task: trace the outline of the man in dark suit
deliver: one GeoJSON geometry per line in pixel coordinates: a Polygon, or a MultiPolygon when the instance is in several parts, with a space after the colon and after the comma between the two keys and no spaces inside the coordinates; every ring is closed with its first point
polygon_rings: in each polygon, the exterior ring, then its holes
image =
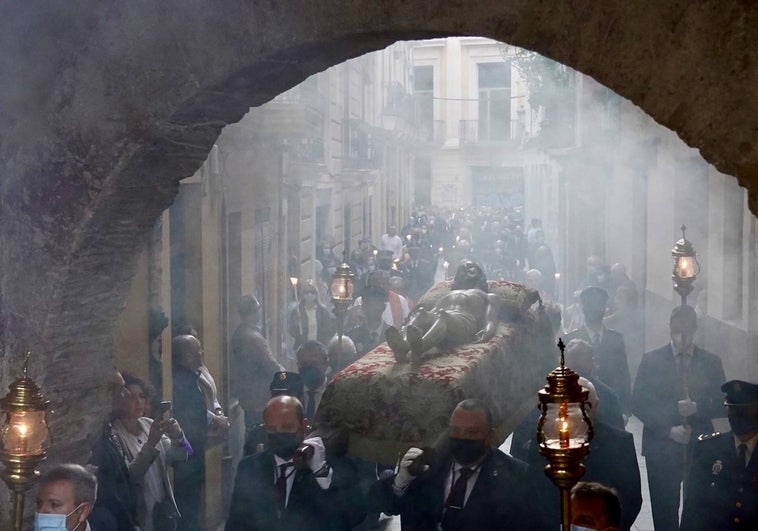
{"type": "Polygon", "coordinates": [[[362,302],[361,307],[364,318],[361,324],[349,330],[346,334],[354,343],[358,357],[363,356],[377,346],[385,341],[388,324],[384,320],[383,315],[388,299],[388,291],[381,287],[372,285],[365,288],[362,295],[362,302]]]}
{"type": "Polygon", "coordinates": [[[681,531],[696,531],[758,529],[758,453],[755,448],[758,443],[758,385],[733,379],[720,387],[726,394],[726,402],[731,432],[701,435],[694,444],[693,455],[688,472],[688,481],[681,526],[681,531]]]}
{"type": "Polygon", "coordinates": [[[185,462],[176,463],[174,467],[174,494],[181,517],[178,528],[179,531],[201,531],[200,517],[202,492],[205,483],[205,452],[209,431],[228,429],[228,422],[224,416],[215,414],[207,409],[205,396],[199,382],[203,351],[200,341],[192,335],[177,335],[172,342],[173,412],[193,450],[185,462]]]}
{"type": "Polygon", "coordinates": [[[595,376],[594,350],[590,344],[582,339],[572,339],[566,346],[565,353],[566,365],[592,383],[596,389],[599,400],[603,405],[596,413],[598,420],[618,429],[625,430],[625,424],[619,399],[615,392],[607,385],[595,376]]]}
{"type": "MultiPolygon", "coordinates": [[[[589,390],[590,416],[593,423],[594,435],[590,445],[590,452],[584,461],[586,471],[581,480],[601,483],[616,490],[621,500],[622,509],[620,530],[629,531],[641,509],[642,501],[640,475],[632,433],[611,426],[599,419],[599,413],[603,407],[593,384],[583,377],[578,382],[589,390]]],[[[559,521],[559,491],[543,471],[547,461],[539,452],[537,443],[534,436],[539,415],[535,413],[527,422],[522,424],[514,435],[511,450],[512,455],[527,462],[533,475],[541,510],[547,517],[549,521],[559,521]],[[529,433],[529,438],[523,436],[525,432],[529,433]],[[528,426],[527,430],[523,429],[524,424],[528,426]]]]}
{"type": "Polygon", "coordinates": [[[653,521],[656,529],[677,530],[679,525],[680,485],[682,481],[691,436],[713,432],[712,419],[723,416],[720,387],[725,379],[722,363],[719,357],[696,346],[693,341],[697,325],[697,317],[694,309],[688,306],[679,306],[672,311],[670,318],[671,343],[644,355],[636,377],[632,401],[634,414],[643,422],[642,455],[646,457],[653,521]]]}
{"type": "Polygon", "coordinates": [[[601,381],[609,386],[617,395],[621,404],[623,413],[628,415],[630,408],[631,380],[623,338],[621,334],[604,326],[603,319],[607,307],[608,295],[604,289],[596,287],[589,287],[582,290],[580,297],[585,323],[583,327],[575,330],[564,337],[565,344],[576,338],[586,340],[593,347],[596,369],[593,374],[601,381]]]}
{"type": "Polygon", "coordinates": [[[399,271],[407,283],[409,296],[415,301],[419,300],[428,290],[433,285],[435,268],[431,261],[430,261],[423,256],[419,247],[409,247],[408,252],[409,258],[400,264],[399,271]]]}
{"type": "Polygon", "coordinates": [[[266,436],[266,450],[243,458],[238,467],[226,529],[230,531],[315,531],[348,530],[365,516],[363,501],[357,488],[355,471],[348,460],[327,464],[323,441],[318,437],[304,439],[306,421],[302,405],[295,397],[278,395],[270,400],[263,413],[266,436]]]}
{"type": "Polygon", "coordinates": [[[487,405],[475,398],[460,402],[451,415],[448,448],[440,452],[440,458],[432,461],[429,450],[410,448],[401,460],[397,474],[379,481],[372,487],[369,504],[388,514],[401,514],[402,530],[454,530],[477,531],[512,529],[542,529],[541,517],[532,508],[526,465],[494,448],[495,434],[491,410],[487,405]]]}

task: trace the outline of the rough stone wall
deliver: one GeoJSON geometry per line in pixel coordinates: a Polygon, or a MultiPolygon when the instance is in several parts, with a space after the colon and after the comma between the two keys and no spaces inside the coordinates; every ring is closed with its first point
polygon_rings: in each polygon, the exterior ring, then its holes
{"type": "Polygon", "coordinates": [[[108,405],[102,385],[111,369],[110,336],[139,250],[156,219],[176,195],[178,180],[195,172],[224,125],[238,121],[249,107],[262,103],[316,71],[399,40],[449,35],[483,35],[537,51],[590,75],[640,106],[660,123],[671,128],[723,172],[734,175],[750,190],[750,208],[758,213],[758,106],[753,92],[758,85],[758,11],[754,0],[660,1],[644,5],[623,0],[569,0],[550,2],[527,0],[467,2],[446,0],[244,1],[163,0],[126,2],[93,0],[4,2],[0,21],[0,314],[2,388],[20,371],[20,353],[28,347],[38,353],[30,367],[54,402],[55,460],[85,458],[85,439],[92,436],[108,405]]]}

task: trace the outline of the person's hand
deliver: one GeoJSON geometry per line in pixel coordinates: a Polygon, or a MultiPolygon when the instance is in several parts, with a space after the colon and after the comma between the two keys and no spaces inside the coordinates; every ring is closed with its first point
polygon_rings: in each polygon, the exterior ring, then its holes
{"type": "Polygon", "coordinates": [[[669,432],[669,438],[675,442],[682,445],[686,445],[688,444],[692,434],[692,428],[689,426],[681,425],[677,425],[672,427],[669,432]]]}
{"type": "Polygon", "coordinates": [[[184,435],[182,429],[177,420],[173,418],[169,418],[163,422],[163,428],[168,437],[173,440],[177,440],[182,439],[184,435]]]}
{"type": "Polygon", "coordinates": [[[325,471],[326,461],[326,453],[324,443],[320,437],[313,437],[304,440],[299,450],[296,454],[302,454],[303,465],[306,465],[315,474],[325,471]]]}
{"type": "Polygon", "coordinates": [[[211,421],[209,428],[209,435],[213,437],[220,438],[225,438],[227,435],[230,428],[230,423],[227,417],[220,415],[212,414],[211,421]]]}
{"type": "MultiPolygon", "coordinates": [[[[400,461],[397,473],[394,480],[394,486],[400,489],[405,489],[415,477],[409,470],[409,468],[414,460],[423,454],[423,450],[412,446],[403,456],[400,461]]],[[[425,464],[424,471],[428,470],[429,466],[425,464]]]]}
{"type": "Polygon", "coordinates": [[[683,417],[688,417],[695,414],[697,411],[697,403],[688,398],[688,399],[678,401],[677,406],[679,414],[683,417]]]}
{"type": "Polygon", "coordinates": [[[152,447],[156,446],[160,440],[164,432],[163,421],[158,420],[154,420],[150,427],[146,444],[147,446],[152,447]]]}

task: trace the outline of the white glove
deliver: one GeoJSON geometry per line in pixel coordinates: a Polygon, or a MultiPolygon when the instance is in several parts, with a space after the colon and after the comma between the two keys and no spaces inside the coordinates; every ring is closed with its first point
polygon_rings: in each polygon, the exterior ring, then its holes
{"type": "Polygon", "coordinates": [[[677,405],[680,416],[685,417],[685,418],[695,414],[697,411],[697,403],[688,398],[688,399],[678,401],[677,405]]]}
{"type": "Polygon", "coordinates": [[[672,427],[669,432],[669,438],[679,444],[684,445],[688,444],[692,433],[692,429],[690,426],[678,425],[672,427]]]}
{"type": "Polygon", "coordinates": [[[310,446],[314,451],[312,456],[309,461],[309,467],[313,473],[319,472],[323,468],[326,463],[326,455],[325,446],[322,439],[319,437],[313,437],[304,440],[302,444],[310,446]]]}
{"type": "MultiPolygon", "coordinates": [[[[422,449],[411,447],[403,456],[400,461],[397,473],[394,480],[394,486],[399,489],[405,489],[414,478],[414,477],[408,470],[413,461],[423,453],[422,449]]],[[[429,466],[425,465],[425,471],[428,470],[429,466]]]]}

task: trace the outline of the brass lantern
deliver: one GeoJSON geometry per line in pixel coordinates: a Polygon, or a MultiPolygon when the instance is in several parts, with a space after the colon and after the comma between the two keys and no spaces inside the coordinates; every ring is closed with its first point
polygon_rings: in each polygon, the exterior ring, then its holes
{"type": "Polygon", "coordinates": [[[687,296],[693,289],[692,285],[697,275],[700,271],[700,267],[696,257],[696,253],[692,244],[685,237],[686,226],[682,225],[681,229],[682,233],[682,239],[678,240],[672,250],[672,256],[674,260],[672,278],[675,291],[681,296],[681,304],[685,306],[687,296]]]}
{"type": "Polygon", "coordinates": [[[593,434],[592,424],[587,414],[586,407],[590,392],[579,384],[579,374],[565,366],[564,343],[559,338],[558,347],[561,353],[560,366],[547,375],[547,384],[538,392],[541,414],[538,424],[537,437],[540,453],[549,460],[544,471],[560,490],[561,517],[563,529],[570,529],[571,524],[570,505],[570,490],[584,474],[585,469],[581,461],[589,452],[589,447],[593,434]]]}
{"type": "Polygon", "coordinates": [[[354,275],[349,265],[344,261],[337,269],[333,277],[331,287],[331,298],[334,308],[334,313],[337,318],[338,332],[338,336],[341,342],[344,324],[344,318],[348,309],[353,301],[353,281],[354,275]]]}
{"type": "Polygon", "coordinates": [[[34,381],[27,376],[29,356],[28,352],[24,365],[23,377],[13,382],[9,387],[10,391],[0,402],[0,407],[4,415],[0,440],[0,460],[4,465],[2,479],[14,493],[15,497],[13,513],[14,530],[21,531],[25,493],[40,475],[36,468],[46,457],[49,439],[47,416],[48,401],[34,381]]]}

